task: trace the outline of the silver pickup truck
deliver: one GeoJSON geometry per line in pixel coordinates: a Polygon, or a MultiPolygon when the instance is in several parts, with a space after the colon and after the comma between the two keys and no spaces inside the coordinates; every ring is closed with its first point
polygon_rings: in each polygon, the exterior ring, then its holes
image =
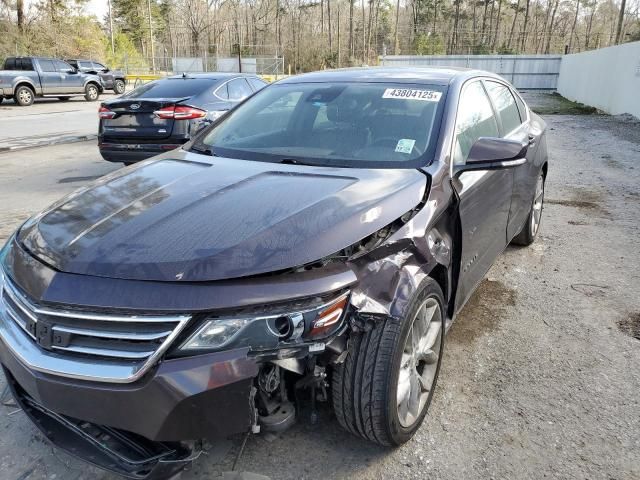
{"type": "Polygon", "coordinates": [[[52,97],[67,101],[71,97],[83,95],[87,101],[97,101],[104,88],[102,81],[98,75],[88,74],[79,72],[66,62],[56,59],[40,57],[9,57],[5,59],[4,70],[0,70],[0,100],[13,98],[19,106],[30,106],[34,101],[35,97],[52,97]]]}

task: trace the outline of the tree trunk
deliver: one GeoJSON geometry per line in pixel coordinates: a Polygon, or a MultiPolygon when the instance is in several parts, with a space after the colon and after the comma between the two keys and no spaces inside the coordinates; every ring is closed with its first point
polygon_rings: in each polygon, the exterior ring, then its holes
{"type": "Polygon", "coordinates": [[[361,0],[362,2],[362,44],[363,52],[362,54],[363,58],[363,62],[364,64],[368,63],[368,54],[366,48],[366,21],[365,14],[366,16],[365,7],[365,0],[361,0]]]}
{"type": "Polygon", "coordinates": [[[593,20],[596,10],[597,6],[597,2],[594,2],[590,15],[586,33],[585,36],[585,50],[589,50],[590,41],[590,37],[592,28],[593,20]]]}
{"type": "Polygon", "coordinates": [[[394,32],[394,55],[398,55],[399,53],[399,45],[398,28],[399,24],[400,4],[400,0],[397,0],[396,9],[395,25],[394,32]]]}
{"type": "Polygon", "coordinates": [[[457,36],[460,14],[460,4],[462,0],[455,0],[455,9],[454,22],[451,39],[450,46],[448,54],[454,54],[457,44],[458,37],[457,36]]]}
{"type": "Polygon", "coordinates": [[[354,4],[354,0],[349,0],[349,59],[354,58],[354,45],[353,30],[353,26],[354,4]]]}
{"type": "Polygon", "coordinates": [[[532,0],[526,0],[525,17],[524,16],[523,29],[521,35],[521,42],[520,51],[521,53],[525,51],[524,49],[527,37],[527,27],[529,18],[530,6],[530,1],[532,0]]]}
{"type": "Polygon", "coordinates": [[[494,35],[491,50],[492,48],[492,52],[495,52],[495,48],[499,34],[500,25],[501,21],[501,12],[502,0],[498,0],[498,6],[497,17],[494,31],[494,35]]]}
{"type": "Polygon", "coordinates": [[[572,49],[573,39],[577,22],[577,19],[579,14],[580,4],[580,0],[576,0],[576,7],[575,14],[570,33],[570,35],[568,47],[568,53],[571,53],[572,49]]]}
{"type": "Polygon", "coordinates": [[[326,0],[327,4],[327,15],[328,31],[328,35],[329,51],[332,52],[332,32],[331,17],[330,0],[326,0]]]}
{"type": "Polygon", "coordinates": [[[510,31],[507,43],[507,48],[510,49],[511,47],[514,32],[516,23],[518,17],[520,5],[520,0],[517,0],[517,3],[514,12],[514,16],[512,21],[512,25],[510,31]]]}
{"type": "Polygon", "coordinates": [[[545,49],[545,54],[549,54],[550,50],[551,38],[553,34],[553,29],[555,17],[559,3],[559,0],[555,0],[554,7],[552,13],[548,32],[547,37],[547,41],[545,49]]]}
{"type": "Polygon", "coordinates": [[[620,9],[617,26],[615,43],[619,45],[622,41],[622,34],[626,4],[626,0],[621,0],[621,4],[620,9]]]}
{"type": "Polygon", "coordinates": [[[17,0],[16,3],[17,25],[20,32],[22,33],[24,29],[24,0],[17,0]]]}

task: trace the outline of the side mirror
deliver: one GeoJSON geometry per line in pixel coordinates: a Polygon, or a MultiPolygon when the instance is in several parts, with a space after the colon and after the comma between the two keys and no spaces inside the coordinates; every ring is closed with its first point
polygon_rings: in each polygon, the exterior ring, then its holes
{"type": "Polygon", "coordinates": [[[526,163],[526,156],[529,144],[526,142],[522,142],[499,138],[481,137],[473,144],[466,161],[464,165],[454,165],[454,176],[458,176],[462,173],[468,171],[492,170],[512,168],[526,163]]]}

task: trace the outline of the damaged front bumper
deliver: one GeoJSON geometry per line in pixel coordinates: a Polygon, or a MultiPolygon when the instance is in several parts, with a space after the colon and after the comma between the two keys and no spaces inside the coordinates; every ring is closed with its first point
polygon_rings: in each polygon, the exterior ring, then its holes
{"type": "Polygon", "coordinates": [[[71,455],[88,462],[98,467],[128,478],[144,480],[157,480],[170,478],[187,466],[201,453],[195,443],[189,444],[182,442],[154,442],[135,434],[109,427],[97,425],[53,412],[37,402],[22,389],[9,372],[5,371],[9,387],[17,403],[46,438],[54,445],[71,455]]]}

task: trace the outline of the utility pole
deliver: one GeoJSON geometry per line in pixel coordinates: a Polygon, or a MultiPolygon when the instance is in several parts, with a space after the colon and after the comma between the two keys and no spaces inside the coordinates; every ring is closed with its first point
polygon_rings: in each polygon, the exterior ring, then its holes
{"type": "Polygon", "coordinates": [[[151,50],[152,64],[152,71],[155,75],[156,68],[155,61],[155,53],[153,39],[153,29],[152,25],[151,6],[151,0],[148,0],[148,10],[149,30],[150,46],[151,50]]]}
{"type": "Polygon", "coordinates": [[[112,55],[115,55],[114,36],[113,24],[113,20],[112,9],[111,0],[108,0],[108,10],[110,26],[110,35],[111,45],[112,55]]]}

